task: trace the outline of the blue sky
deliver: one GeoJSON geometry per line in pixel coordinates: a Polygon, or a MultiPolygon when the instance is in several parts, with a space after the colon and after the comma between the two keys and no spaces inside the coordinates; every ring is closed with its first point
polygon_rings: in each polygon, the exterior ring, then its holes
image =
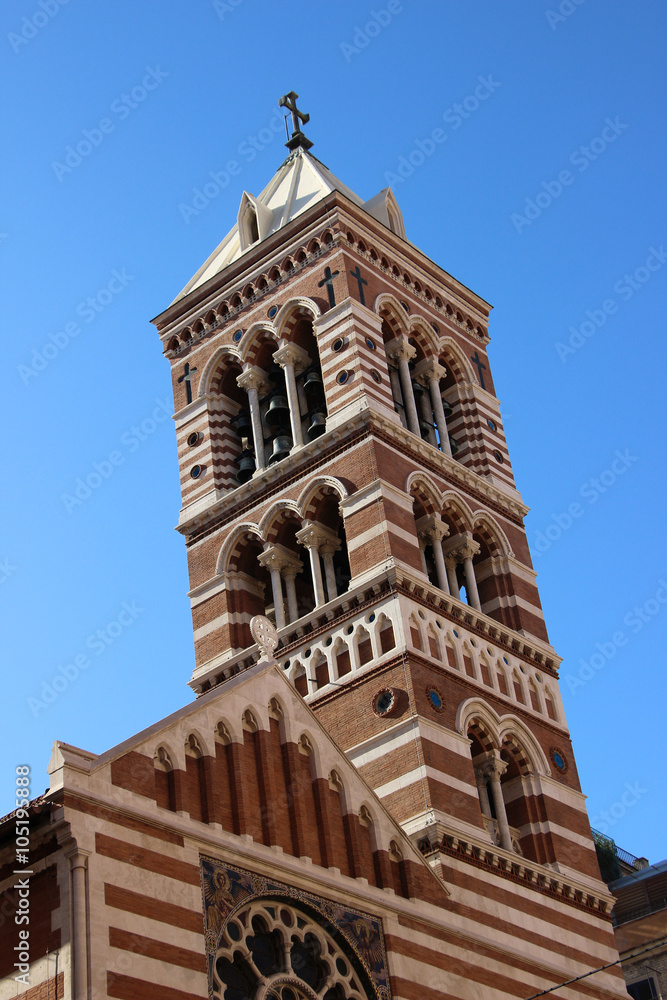
{"type": "Polygon", "coordinates": [[[518,486],[531,511],[526,522],[551,639],[563,659],[563,694],[591,819],[631,852],[656,861],[666,856],[663,750],[665,689],[663,648],[667,603],[667,563],[659,507],[664,487],[663,402],[664,341],[659,306],[667,273],[664,197],[665,8],[653,1],[486,2],[274,3],[245,0],[85,4],[78,0],[18,0],[1,14],[5,94],[0,249],[4,279],[4,475],[0,579],[5,625],[1,814],[11,807],[14,765],[27,762],[33,769],[35,794],[47,787],[46,766],[55,737],[99,753],[188,701],[193,658],[184,544],[175,530],[179,496],[168,365],[149,319],[165,308],[234,223],[243,188],[257,195],[285,157],[276,100],[289,89],[299,92],[315,154],[364,199],[391,183],[403,212],[409,240],[492,304],[490,356],[518,486]],[[100,485],[76,498],[77,482],[96,472],[100,485]],[[47,706],[41,695],[57,676],[61,690],[47,706]]]}

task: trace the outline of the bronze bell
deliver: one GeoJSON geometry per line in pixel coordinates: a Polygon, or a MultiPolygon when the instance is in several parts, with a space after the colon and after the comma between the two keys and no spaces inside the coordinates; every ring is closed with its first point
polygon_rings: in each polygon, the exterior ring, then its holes
{"type": "Polygon", "coordinates": [[[289,407],[286,398],[277,394],[272,398],[265,418],[268,425],[274,427],[289,424],[289,407]]]}
{"type": "Polygon", "coordinates": [[[453,414],[453,409],[451,405],[448,401],[443,398],[442,400],[443,410],[446,420],[453,414]]]}
{"type": "Polygon", "coordinates": [[[239,469],[236,475],[237,481],[242,484],[250,480],[255,470],[255,459],[253,453],[248,450],[244,450],[237,461],[239,469]]]}
{"type": "Polygon", "coordinates": [[[454,456],[458,453],[459,449],[459,444],[457,440],[453,437],[449,437],[449,440],[452,456],[454,456]]]}
{"type": "Polygon", "coordinates": [[[433,425],[424,420],[420,420],[419,422],[421,437],[425,440],[429,440],[429,436],[433,425]]]}
{"type": "Polygon", "coordinates": [[[415,400],[419,400],[423,394],[424,390],[422,385],[418,382],[412,381],[412,385],[413,393],[415,400]]]}
{"type": "Polygon", "coordinates": [[[326,413],[319,411],[312,414],[312,422],[307,431],[307,436],[309,441],[313,441],[324,433],[326,429],[326,413]]]}
{"type": "Polygon", "coordinates": [[[311,370],[306,376],[303,385],[306,392],[320,395],[321,397],[323,394],[323,383],[321,375],[317,370],[311,370]]]}
{"type": "Polygon", "coordinates": [[[273,441],[273,451],[268,461],[269,465],[275,464],[285,458],[289,455],[293,444],[291,437],[284,435],[277,435],[273,441]]]}
{"type": "Polygon", "coordinates": [[[240,438],[247,438],[252,439],[252,424],[250,414],[247,410],[242,410],[235,419],[235,428],[236,432],[240,438]]]}

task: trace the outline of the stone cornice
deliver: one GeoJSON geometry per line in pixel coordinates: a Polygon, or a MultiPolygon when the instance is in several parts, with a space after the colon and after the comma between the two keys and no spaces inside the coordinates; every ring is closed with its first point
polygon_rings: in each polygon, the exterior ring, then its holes
{"type": "Polygon", "coordinates": [[[236,518],[307,473],[320,461],[330,461],[336,453],[344,450],[369,431],[413,458],[418,457],[419,462],[457,488],[464,490],[465,495],[478,500],[522,527],[523,518],[530,508],[508,496],[494,485],[402,427],[392,422],[379,412],[367,408],[349,417],[344,425],[336,427],[302,448],[294,450],[287,459],[261,470],[247,482],[231,491],[217,494],[203,510],[199,505],[194,513],[188,514],[187,508],[182,510],[177,530],[187,536],[188,545],[198,540],[220,526],[236,518]]]}
{"type": "Polygon", "coordinates": [[[419,438],[401,425],[393,423],[377,411],[370,411],[372,427],[380,432],[380,436],[401,448],[404,453],[419,457],[420,461],[455,486],[464,487],[467,493],[502,513],[522,526],[523,517],[529,512],[529,508],[521,502],[510,497],[483,477],[441,452],[431,444],[419,438]]]}
{"type": "Polygon", "coordinates": [[[441,853],[510,880],[520,885],[607,920],[611,921],[611,909],[615,899],[608,893],[593,893],[588,885],[563,875],[546,866],[526,859],[496,846],[490,848],[487,843],[472,837],[463,838],[442,831],[443,824],[435,823],[433,829],[419,839],[420,850],[432,862],[438,862],[441,853]]]}
{"type": "MultiPolygon", "coordinates": [[[[455,623],[461,624],[476,635],[515,655],[519,656],[555,678],[561,661],[551,646],[536,638],[524,635],[472,608],[435,587],[424,579],[420,579],[393,565],[389,570],[374,572],[372,582],[352,588],[334,600],[316,609],[305,617],[285,626],[280,632],[281,645],[276,657],[280,660],[291,657],[302,647],[313,643],[348,619],[356,618],[364,611],[392,594],[401,594],[455,623]]],[[[253,645],[225,658],[217,657],[196,667],[188,685],[201,696],[201,686],[207,682],[214,688],[253,665],[258,655],[258,646],[253,645]]],[[[562,735],[562,727],[555,726],[549,720],[541,719],[542,723],[562,735]]],[[[411,649],[410,654],[412,658],[427,660],[411,649]]],[[[472,684],[471,689],[478,692],[478,688],[472,684]]],[[[349,683],[355,681],[352,674],[349,683]]],[[[467,678],[459,678],[465,684],[467,678]]]]}
{"type": "Polygon", "coordinates": [[[532,662],[535,666],[556,676],[558,667],[562,661],[555,652],[552,646],[535,637],[518,632],[440,590],[424,579],[411,574],[402,568],[395,567],[386,573],[394,589],[421,603],[453,621],[461,623],[481,637],[491,640],[495,644],[532,662]]]}

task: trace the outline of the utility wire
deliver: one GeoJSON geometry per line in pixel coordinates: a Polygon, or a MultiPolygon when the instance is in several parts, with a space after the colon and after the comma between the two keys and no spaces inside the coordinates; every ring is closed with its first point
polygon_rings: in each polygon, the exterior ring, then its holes
{"type": "MultiPolygon", "coordinates": [[[[533,1000],[580,981],[590,976],[615,966],[621,962],[620,956],[616,961],[609,963],[558,985],[534,994],[530,996],[527,1000],[533,1000]]],[[[660,947],[664,947],[667,941],[664,937],[655,941],[651,942],[649,947],[626,957],[629,960],[636,958],[644,954],[655,950],[660,947]]]]}

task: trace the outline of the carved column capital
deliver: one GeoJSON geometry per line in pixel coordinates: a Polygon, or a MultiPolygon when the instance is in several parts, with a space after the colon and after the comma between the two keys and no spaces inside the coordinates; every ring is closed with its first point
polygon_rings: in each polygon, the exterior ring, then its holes
{"type": "Polygon", "coordinates": [[[268,388],[269,384],[266,374],[263,370],[256,366],[250,366],[239,375],[236,380],[239,387],[247,391],[251,389],[256,389],[259,393],[268,388]]]}
{"type": "Polygon", "coordinates": [[[447,369],[435,359],[425,359],[416,366],[413,373],[414,379],[422,385],[427,385],[434,380],[438,382],[446,377],[447,373],[447,369]]]}
{"type": "Polygon", "coordinates": [[[287,343],[274,352],[272,359],[282,366],[288,365],[292,365],[297,373],[301,372],[312,364],[312,360],[306,351],[295,344],[287,343]]]}
{"type": "Polygon", "coordinates": [[[409,361],[416,356],[416,348],[409,343],[407,336],[401,335],[387,344],[385,349],[388,358],[397,361],[409,361]]]}
{"type": "Polygon", "coordinates": [[[480,552],[480,546],[478,542],[474,540],[471,534],[468,532],[451,537],[446,544],[445,551],[445,556],[447,560],[455,560],[460,563],[469,558],[472,559],[480,552]]]}
{"type": "Polygon", "coordinates": [[[259,564],[270,572],[275,571],[281,572],[283,568],[287,563],[283,552],[276,546],[271,546],[257,556],[259,564]]]}
{"type": "Polygon", "coordinates": [[[431,514],[418,519],[416,526],[418,535],[430,542],[439,542],[449,534],[449,527],[443,522],[438,514],[431,514]]]}
{"type": "Polygon", "coordinates": [[[501,777],[505,774],[508,766],[494,750],[494,755],[489,757],[479,768],[483,775],[485,780],[494,781],[500,781],[501,777]]]}
{"type": "Polygon", "coordinates": [[[323,547],[334,546],[332,552],[337,550],[340,546],[340,542],[337,536],[330,532],[320,524],[314,523],[310,523],[295,533],[297,540],[307,548],[313,548],[319,551],[323,551],[323,547]]]}

